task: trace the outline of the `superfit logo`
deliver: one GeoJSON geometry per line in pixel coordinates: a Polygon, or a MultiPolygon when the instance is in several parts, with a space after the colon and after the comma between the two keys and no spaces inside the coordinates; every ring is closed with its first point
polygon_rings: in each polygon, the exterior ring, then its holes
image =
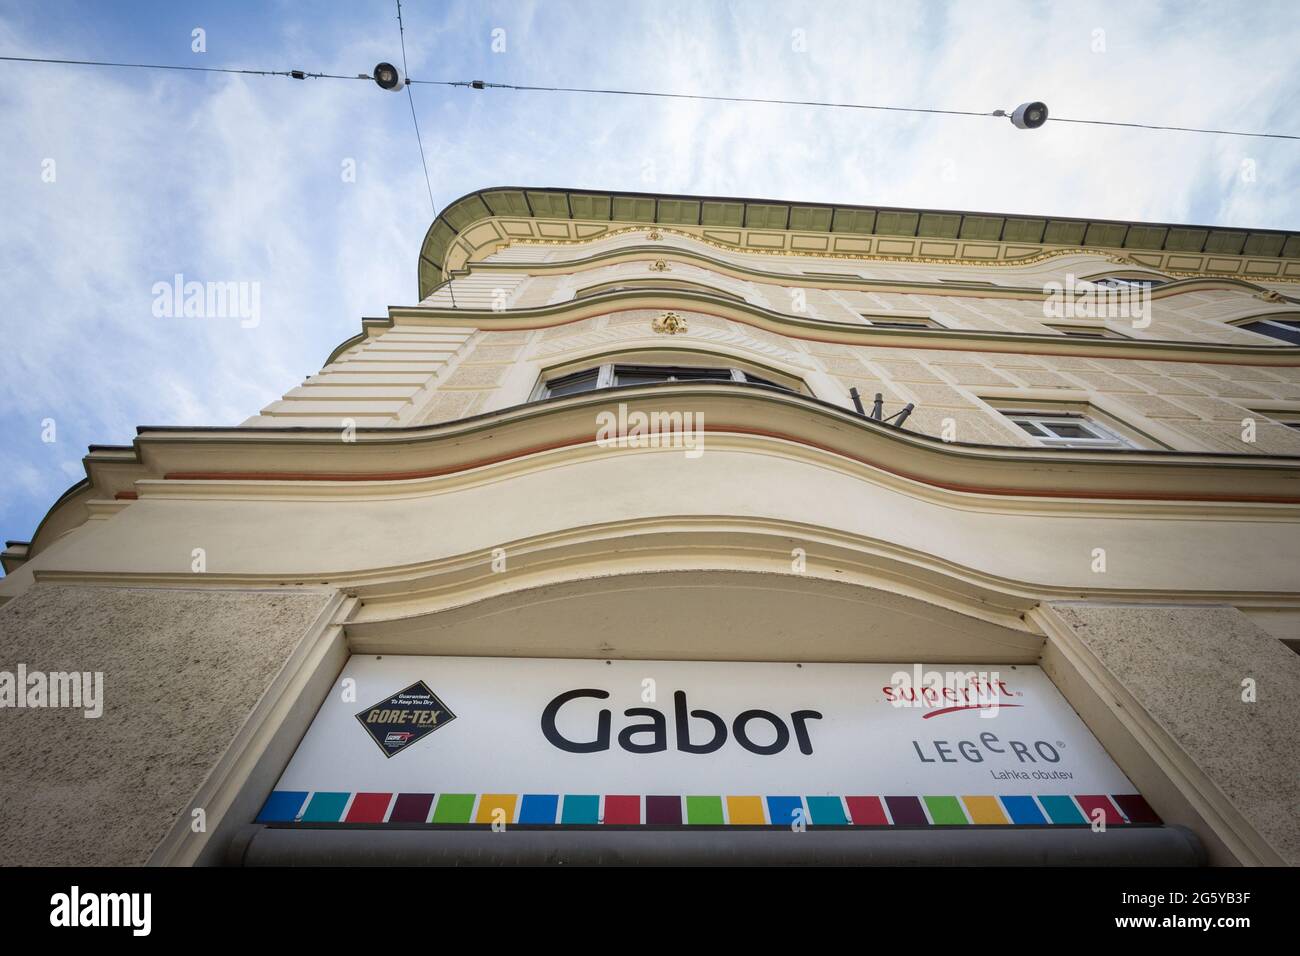
{"type": "Polygon", "coordinates": [[[923,719],[966,710],[978,710],[982,718],[995,716],[999,708],[1023,706],[1012,701],[1022,694],[1011,690],[998,672],[956,672],[926,671],[918,664],[910,671],[899,671],[892,675],[890,684],[881,688],[884,698],[891,706],[924,709],[923,719]]]}

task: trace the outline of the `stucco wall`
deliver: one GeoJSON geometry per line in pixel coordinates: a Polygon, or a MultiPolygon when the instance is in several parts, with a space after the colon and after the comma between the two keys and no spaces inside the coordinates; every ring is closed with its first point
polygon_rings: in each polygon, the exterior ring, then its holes
{"type": "MultiPolygon", "coordinates": [[[[726,357],[772,367],[805,381],[814,396],[850,408],[849,388],[856,387],[868,403],[877,391],[883,394],[888,415],[910,402],[917,406],[906,426],[915,432],[975,444],[1033,446],[1037,443],[992,407],[988,400],[1088,403],[1150,438],[1148,445],[1181,451],[1300,455],[1300,432],[1269,419],[1259,402],[1284,401],[1300,406],[1300,368],[1264,368],[1191,362],[1154,361],[932,349],[874,348],[795,339],[718,317],[678,309],[689,325],[686,335],[655,336],[649,325],[659,311],[634,308],[533,332],[481,332],[466,347],[461,366],[438,385],[436,399],[411,418],[410,424],[440,422],[528,401],[538,380],[547,370],[584,357],[645,348],[713,351],[725,365],[726,357]],[[1244,441],[1243,419],[1254,419],[1253,441],[1244,441]]],[[[667,352],[660,362],[673,361],[667,352]]]]}
{"type": "Polygon", "coordinates": [[[330,599],[325,592],[244,591],[102,588],[40,584],[0,609],[0,669],[14,672],[20,662],[30,670],[103,672],[104,714],[95,720],[69,709],[2,709],[0,717],[0,865],[142,865],[228,745],[294,647],[330,599]]]}
{"type": "Polygon", "coordinates": [[[1076,638],[1167,735],[1191,772],[1203,774],[1276,854],[1289,865],[1300,865],[1300,752],[1294,742],[1300,722],[1300,657],[1234,608],[1055,604],[1052,609],[1068,624],[1076,638]],[[1255,700],[1243,699],[1245,681],[1253,682],[1255,700]]]}

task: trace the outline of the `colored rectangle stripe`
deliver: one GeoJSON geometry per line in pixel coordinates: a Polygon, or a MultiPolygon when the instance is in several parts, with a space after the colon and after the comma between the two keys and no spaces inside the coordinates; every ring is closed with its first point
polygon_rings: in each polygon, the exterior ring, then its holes
{"type": "Polygon", "coordinates": [[[894,825],[901,826],[923,826],[928,825],[929,821],[921,804],[920,799],[914,796],[886,796],[884,799],[894,825]]]}
{"type": "Polygon", "coordinates": [[[388,823],[423,823],[428,821],[434,798],[434,794],[426,793],[399,793],[389,816],[388,823]]]}
{"type": "Polygon", "coordinates": [[[432,823],[460,824],[469,823],[477,796],[476,794],[457,794],[446,793],[439,795],[432,819],[432,823]]]}
{"type": "Polygon", "coordinates": [[[475,821],[481,824],[502,823],[508,824],[514,822],[514,816],[517,803],[517,795],[511,794],[483,794],[480,801],[475,821]]]}
{"type": "Polygon", "coordinates": [[[315,792],[301,818],[301,822],[338,822],[342,816],[351,794],[346,792],[315,792]]]}
{"type": "Polygon", "coordinates": [[[1053,824],[1082,824],[1088,822],[1070,796],[1062,795],[1038,796],[1040,803],[1053,824]]]}
{"type": "Polygon", "coordinates": [[[806,800],[811,824],[816,825],[846,825],[848,821],[844,809],[843,802],[839,796],[807,796],[806,800]]]}
{"type": "Polygon", "coordinates": [[[722,825],[724,821],[721,796],[686,796],[686,801],[687,824],[722,825]]]}
{"type": "Polygon", "coordinates": [[[1122,794],[1111,796],[1131,824],[1158,824],[1162,822],[1158,815],[1141,794],[1122,794]]]}
{"type": "Polygon", "coordinates": [[[889,821],[880,798],[876,796],[847,796],[845,799],[854,825],[861,826],[887,826],[889,821]]]}
{"type": "Polygon", "coordinates": [[[393,796],[391,793],[357,793],[354,798],[345,818],[345,822],[354,823],[383,823],[393,796]]]}
{"type": "Polygon", "coordinates": [[[1013,823],[1019,825],[1047,824],[1047,820],[1032,796],[1026,795],[1015,795],[1013,796],[1001,796],[1001,801],[1013,823]]]}
{"type": "Polygon", "coordinates": [[[1124,825],[1126,821],[1106,795],[1076,795],[1075,798],[1082,810],[1088,823],[1093,823],[1099,820],[1103,822],[1105,826],[1124,825]]]}
{"type": "Polygon", "coordinates": [[[766,798],[770,820],[773,825],[790,826],[797,818],[801,822],[805,821],[802,798],[798,796],[769,796],[766,798]]]}
{"type": "Polygon", "coordinates": [[[645,820],[646,824],[655,825],[678,825],[682,823],[682,801],[680,796],[656,795],[648,795],[644,798],[646,803],[645,820]]]}
{"type": "Polygon", "coordinates": [[[927,796],[923,798],[933,823],[937,825],[965,825],[969,822],[956,796],[927,796]]]}
{"type": "Polygon", "coordinates": [[[641,797],[637,795],[605,795],[603,823],[607,825],[639,825],[641,821],[641,797]]]}
{"type": "Polygon", "coordinates": [[[553,794],[524,794],[521,801],[518,823],[535,825],[544,824],[555,824],[559,808],[559,795],[553,794]]]}
{"type": "Polygon", "coordinates": [[[259,823],[291,822],[295,820],[299,811],[308,798],[308,791],[273,791],[268,797],[261,811],[255,821],[259,823]]]}
{"type": "Polygon", "coordinates": [[[760,796],[728,796],[726,799],[728,820],[731,825],[762,825],[767,822],[763,809],[763,803],[760,796]]]}
{"type": "Polygon", "coordinates": [[[562,811],[562,823],[577,825],[593,825],[599,823],[599,809],[600,799],[598,795],[579,795],[565,794],[562,811]]]}
{"type": "Polygon", "coordinates": [[[1088,825],[1098,816],[1107,825],[1160,824],[1160,818],[1141,795],[987,795],[865,796],[647,795],[605,795],[579,794],[452,794],[309,791],[272,791],[257,816],[256,823],[309,823],[490,824],[497,821],[533,825],[594,825],[718,825],[783,826],[800,821],[820,826],[1008,825],[1088,825]]]}
{"type": "Polygon", "coordinates": [[[962,800],[972,823],[978,825],[1004,825],[1008,823],[1008,819],[998,802],[997,798],[993,796],[962,796],[962,800]]]}

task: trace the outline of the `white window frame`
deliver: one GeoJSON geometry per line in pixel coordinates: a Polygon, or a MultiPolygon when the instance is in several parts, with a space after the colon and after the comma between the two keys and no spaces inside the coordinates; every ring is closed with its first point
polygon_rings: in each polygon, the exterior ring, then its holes
{"type": "Polygon", "coordinates": [[[861,317],[872,327],[891,329],[897,331],[917,331],[942,330],[947,328],[931,318],[912,316],[900,316],[895,318],[885,315],[866,313],[860,313],[861,317]]]}
{"type": "Polygon", "coordinates": [[[1084,413],[1000,409],[998,410],[1025,433],[1046,447],[1071,448],[1079,449],[1102,448],[1139,449],[1140,445],[1084,413]],[[1053,424],[1084,428],[1096,437],[1062,436],[1052,431],[1053,424]],[[1031,425],[1033,429],[1025,428],[1026,424],[1031,425]]]}
{"type": "Polygon", "coordinates": [[[1295,430],[1300,431],[1300,409],[1251,409],[1252,414],[1257,415],[1295,430]]]}
{"type": "MultiPolygon", "coordinates": [[[[530,401],[537,401],[550,398],[550,382],[568,378],[598,369],[596,386],[586,392],[607,389],[615,385],[616,368],[693,368],[681,363],[663,363],[627,361],[602,363],[598,366],[584,366],[563,371],[543,371],[538,384],[530,401]]],[[[810,395],[807,384],[801,379],[779,373],[761,374],[754,372],[752,377],[766,380],[795,394],[810,395]],[[787,387],[780,379],[788,379],[796,384],[787,387]]],[[[718,366],[700,365],[701,369],[716,368],[729,370],[731,382],[749,383],[744,369],[729,365],[718,366]]],[[[767,382],[753,383],[763,385],[767,382]]]]}
{"type": "Polygon", "coordinates": [[[1045,323],[1046,327],[1060,334],[1074,338],[1113,339],[1125,340],[1129,337],[1107,327],[1091,326],[1054,325],[1045,323]]]}
{"type": "Polygon", "coordinates": [[[1259,336],[1268,338],[1272,341],[1280,341],[1293,347],[1297,344],[1293,340],[1256,331],[1244,326],[1260,324],[1286,329],[1294,335],[1300,332],[1300,313],[1293,316],[1285,316],[1274,315],[1263,317],[1252,317],[1231,324],[1240,329],[1259,336]]]}
{"type": "Polygon", "coordinates": [[[1152,275],[1112,275],[1100,275],[1084,280],[1097,287],[1110,289],[1139,288],[1143,287],[1150,289],[1169,283],[1171,279],[1167,277],[1152,275]]]}

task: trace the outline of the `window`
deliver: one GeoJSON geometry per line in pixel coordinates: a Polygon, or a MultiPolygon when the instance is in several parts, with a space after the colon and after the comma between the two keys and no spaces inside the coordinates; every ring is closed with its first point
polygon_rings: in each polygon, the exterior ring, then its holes
{"type": "Polygon", "coordinates": [[[1110,276],[1089,280],[1092,284],[1102,288],[1122,289],[1131,288],[1144,288],[1149,289],[1165,284],[1168,280],[1156,277],[1128,277],[1110,276]]]}
{"type": "Polygon", "coordinates": [[[594,390],[600,386],[598,384],[600,369],[593,369],[550,380],[546,383],[546,397],[557,397],[594,390]]]}
{"type": "Polygon", "coordinates": [[[1292,318],[1271,317],[1266,319],[1260,319],[1240,324],[1236,327],[1258,334],[1266,336],[1293,344],[1300,344],[1300,317],[1292,318]]]}
{"type": "Polygon", "coordinates": [[[912,330],[940,329],[945,328],[933,320],[925,318],[876,316],[865,314],[861,317],[873,327],[912,330]]]}
{"type": "Polygon", "coordinates": [[[728,368],[707,368],[656,366],[629,366],[615,365],[611,385],[618,386],[641,385],[677,381],[744,381],[743,373],[736,372],[739,378],[733,377],[733,370],[728,368]]]}
{"type": "Polygon", "coordinates": [[[545,379],[536,395],[537,400],[575,394],[611,387],[643,385],[671,382],[737,382],[763,386],[791,392],[802,392],[801,384],[792,385],[766,378],[732,367],[715,367],[615,364],[605,364],[600,366],[545,379]]]}
{"type": "Polygon", "coordinates": [[[1026,411],[1002,411],[1013,423],[1045,445],[1053,447],[1078,448],[1134,448],[1138,446],[1095,420],[1081,413],[1057,413],[1026,411]]]}
{"type": "Polygon", "coordinates": [[[1047,328],[1064,335],[1080,338],[1105,339],[1124,339],[1129,338],[1108,328],[1047,325],[1047,328]]]}
{"type": "Polygon", "coordinates": [[[1252,414],[1260,415],[1294,430],[1300,431],[1300,409],[1271,409],[1269,410],[1252,410],[1252,414]]]}
{"type": "Polygon", "coordinates": [[[698,292],[726,298],[740,302],[745,301],[742,297],[733,293],[713,286],[681,280],[648,278],[624,279],[581,288],[575,293],[574,298],[581,299],[599,294],[623,292],[643,292],[667,289],[698,292]]]}

